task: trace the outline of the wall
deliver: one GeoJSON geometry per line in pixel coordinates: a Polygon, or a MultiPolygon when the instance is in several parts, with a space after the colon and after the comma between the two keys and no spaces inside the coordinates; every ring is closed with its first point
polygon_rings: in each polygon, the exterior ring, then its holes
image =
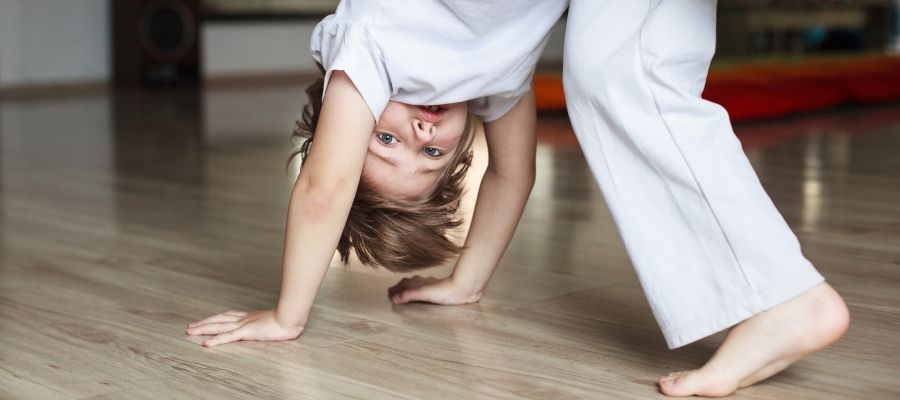
{"type": "Polygon", "coordinates": [[[299,20],[296,21],[241,21],[237,22],[225,21],[206,21],[202,29],[202,61],[204,77],[240,76],[279,73],[316,72],[316,66],[309,52],[309,40],[317,21],[299,20]]]}
{"type": "Polygon", "coordinates": [[[108,12],[109,8],[108,0],[1,0],[0,5],[0,88],[23,85],[90,82],[106,81],[110,78],[109,52],[110,28],[108,12]]]}

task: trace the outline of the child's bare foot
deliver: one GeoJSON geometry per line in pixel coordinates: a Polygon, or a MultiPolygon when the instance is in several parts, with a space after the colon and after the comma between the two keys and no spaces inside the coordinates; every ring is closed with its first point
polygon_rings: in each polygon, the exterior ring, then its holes
{"type": "Polygon", "coordinates": [[[661,391],[669,396],[726,396],[738,389],[752,385],[777,373],[804,357],[827,347],[844,335],[849,325],[849,313],[841,297],[827,283],[822,283],[809,291],[776,307],[761,313],[733,327],[722,344],[708,362],[700,369],[673,373],[661,378],[658,383],[661,391]]]}

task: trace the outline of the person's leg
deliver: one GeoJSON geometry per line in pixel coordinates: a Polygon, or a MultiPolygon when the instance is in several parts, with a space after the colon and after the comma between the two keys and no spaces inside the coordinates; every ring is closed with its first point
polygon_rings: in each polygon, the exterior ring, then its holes
{"type": "Polygon", "coordinates": [[[731,128],[726,111],[700,97],[715,44],[715,2],[710,0],[571,0],[568,18],[564,62],[564,82],[569,114],[578,139],[615,220],[652,309],[670,348],[679,347],[737,324],[721,348],[700,373],[684,374],[661,381],[663,391],[670,394],[719,394],[781,369],[801,355],[820,349],[840,337],[846,326],[846,309],[842,301],[801,253],[798,241],[763,190],[731,128]],[[757,346],[765,327],[792,331],[791,340],[767,345],[770,351],[753,350],[758,358],[750,357],[748,345],[757,346]],[[821,328],[828,327],[829,335],[808,337],[821,328]]]}

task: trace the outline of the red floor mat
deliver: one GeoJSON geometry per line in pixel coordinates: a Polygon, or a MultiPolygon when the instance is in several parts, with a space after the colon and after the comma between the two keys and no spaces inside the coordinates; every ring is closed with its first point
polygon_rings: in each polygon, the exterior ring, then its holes
{"type": "MultiPolygon", "coordinates": [[[[837,105],[851,103],[870,103],[900,100],[900,57],[864,57],[806,61],[802,62],[758,64],[711,71],[702,97],[726,107],[733,121],[783,116],[788,114],[826,109],[837,105]]],[[[538,109],[542,111],[560,111],[565,109],[565,100],[560,76],[551,74],[535,75],[534,84],[538,109]]]]}

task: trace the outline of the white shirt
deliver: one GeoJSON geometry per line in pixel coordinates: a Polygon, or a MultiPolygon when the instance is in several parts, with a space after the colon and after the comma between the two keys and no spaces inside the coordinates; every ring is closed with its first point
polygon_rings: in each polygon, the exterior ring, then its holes
{"type": "Polygon", "coordinates": [[[325,88],[333,70],[343,70],[355,84],[377,121],[389,100],[414,105],[435,105],[469,101],[469,111],[487,121],[495,120],[510,110],[529,89],[535,66],[549,36],[550,30],[569,4],[567,0],[342,0],[334,14],[328,16],[317,25],[311,39],[312,56],[326,69],[325,88]]]}

